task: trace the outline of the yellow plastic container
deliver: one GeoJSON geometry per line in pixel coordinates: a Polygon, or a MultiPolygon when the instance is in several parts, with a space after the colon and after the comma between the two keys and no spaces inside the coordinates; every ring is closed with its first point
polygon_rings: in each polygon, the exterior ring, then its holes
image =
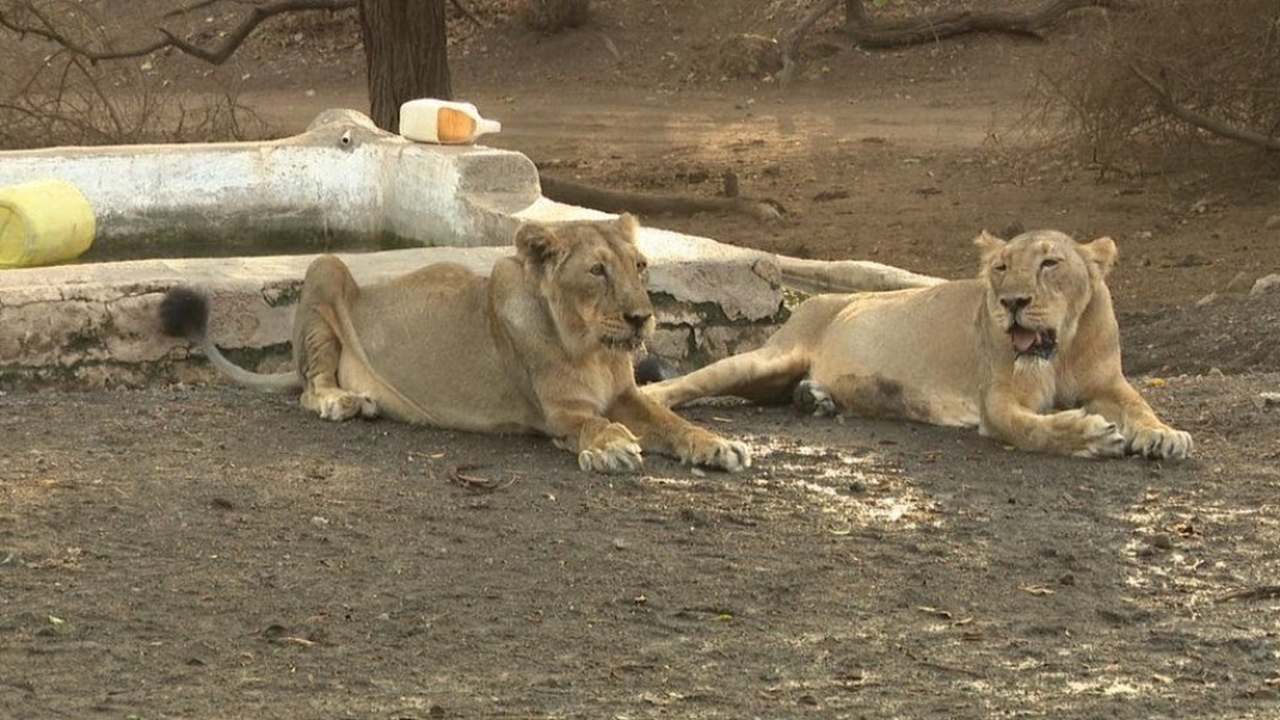
{"type": "Polygon", "coordinates": [[[69,261],[84,253],[92,244],[96,229],[94,213],[91,205],[75,185],[61,180],[46,179],[0,188],[0,267],[32,267],[69,261]]]}

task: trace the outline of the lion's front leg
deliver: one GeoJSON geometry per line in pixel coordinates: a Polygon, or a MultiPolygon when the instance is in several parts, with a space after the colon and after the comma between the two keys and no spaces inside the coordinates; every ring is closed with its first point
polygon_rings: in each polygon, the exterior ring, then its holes
{"type": "Polygon", "coordinates": [[[1190,433],[1175,429],[1161,421],[1147,402],[1122,376],[1113,381],[1101,392],[1086,401],[1085,407],[1117,423],[1121,435],[1125,438],[1129,452],[1153,459],[1184,459],[1190,455],[1193,445],[1190,433]]]}
{"type": "Polygon", "coordinates": [[[370,394],[353,392],[339,387],[338,372],[343,348],[341,326],[337,313],[339,304],[348,304],[358,295],[358,288],[346,265],[335,256],[321,256],[310,265],[305,278],[302,297],[295,316],[293,340],[296,366],[304,381],[304,389],[300,399],[302,406],[327,420],[342,421],[355,417],[373,418],[379,414],[376,402],[370,394]]]}
{"type": "Polygon", "coordinates": [[[1094,458],[1123,456],[1127,441],[1120,433],[1116,424],[1102,415],[1079,409],[1040,414],[1008,398],[1003,400],[988,398],[981,424],[981,432],[1024,450],[1094,458]]]}
{"type": "Polygon", "coordinates": [[[587,402],[566,402],[546,409],[548,430],[558,443],[577,455],[579,465],[582,470],[608,473],[635,472],[643,467],[642,447],[637,437],[623,424],[611,421],[595,413],[587,402]]]}
{"type": "Polygon", "coordinates": [[[672,411],[633,388],[620,396],[609,410],[610,417],[624,424],[638,435],[644,449],[671,455],[684,463],[738,472],[751,466],[751,450],[742,442],[729,440],[689,422],[672,411]]]}

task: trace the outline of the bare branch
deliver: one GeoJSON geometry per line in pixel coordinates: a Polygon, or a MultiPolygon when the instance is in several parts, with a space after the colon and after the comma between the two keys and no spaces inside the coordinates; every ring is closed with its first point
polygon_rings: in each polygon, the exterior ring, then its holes
{"type": "Polygon", "coordinates": [[[795,71],[795,55],[804,37],[815,23],[843,0],[825,0],[810,11],[797,26],[782,53],[783,68],[777,75],[780,85],[785,86],[791,79],[795,71]]]}
{"type": "Polygon", "coordinates": [[[483,28],[485,25],[464,2],[463,0],[452,0],[453,4],[463,15],[466,18],[479,27],[483,28]]]}
{"type": "Polygon", "coordinates": [[[1280,139],[1261,134],[1250,130],[1234,127],[1212,118],[1208,117],[1176,103],[1164,80],[1164,71],[1160,82],[1131,63],[1129,68],[1154,94],[1161,109],[1168,114],[1191,125],[1224,138],[1270,150],[1280,150],[1280,139]]]}
{"type": "MultiPolygon", "coordinates": [[[[262,22],[276,15],[293,12],[321,10],[335,11],[356,7],[358,0],[277,0],[263,4],[254,4],[239,25],[228,33],[224,42],[210,50],[179,38],[163,27],[157,29],[164,38],[151,43],[124,50],[95,50],[81,44],[60,32],[52,23],[29,4],[20,5],[23,10],[36,16],[40,24],[26,24],[17,19],[14,14],[0,6],[0,25],[20,34],[31,34],[56,43],[91,62],[140,57],[167,47],[173,47],[184,53],[216,65],[224,63],[262,22]]],[[[207,5],[207,0],[188,7],[188,11],[207,5]]]]}

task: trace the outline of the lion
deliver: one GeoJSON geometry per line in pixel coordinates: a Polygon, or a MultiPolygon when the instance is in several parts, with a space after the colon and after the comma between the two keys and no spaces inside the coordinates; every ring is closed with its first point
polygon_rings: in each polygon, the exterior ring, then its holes
{"type": "Polygon", "coordinates": [[[684,376],[645,386],[642,391],[668,407],[707,396],[734,395],[761,402],[780,402],[789,397],[823,415],[846,411],[862,416],[896,418],[948,426],[977,427],[981,433],[1023,450],[1091,457],[1111,457],[1131,453],[1151,458],[1185,459],[1192,450],[1192,437],[1163,423],[1123,375],[1118,326],[1105,279],[1116,259],[1116,243],[1107,236],[1083,244],[1058,231],[1044,230],[1021,234],[1007,242],[984,231],[975,241],[982,259],[979,277],[890,292],[818,295],[806,300],[760,349],[724,359],[684,376]]]}
{"type": "Polygon", "coordinates": [[[231,380],[259,390],[300,392],[301,406],[331,421],[384,416],[403,422],[489,433],[542,433],[574,453],[583,471],[634,472],[643,468],[643,451],[665,453],[686,463],[733,471],[750,467],[749,448],[694,425],[640,393],[633,378],[632,355],[655,330],[654,312],[646,289],[647,263],[634,241],[639,225],[631,215],[612,220],[522,224],[515,234],[515,255],[498,260],[487,279],[455,263],[435,263],[384,283],[358,286],[344,262],[332,254],[318,257],[307,270],[292,327],[293,371],[275,374],[255,374],[231,363],[208,338],[208,302],[194,289],[174,288],[159,309],[165,334],[190,340],[231,380]]]}

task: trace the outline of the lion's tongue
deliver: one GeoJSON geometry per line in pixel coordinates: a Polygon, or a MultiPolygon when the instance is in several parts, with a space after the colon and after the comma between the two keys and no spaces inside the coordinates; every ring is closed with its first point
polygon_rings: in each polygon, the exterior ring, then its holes
{"type": "Polygon", "coordinates": [[[1010,332],[1013,343],[1018,352],[1024,353],[1031,349],[1036,343],[1038,339],[1038,334],[1031,330],[1021,327],[1014,327],[1010,332]]]}

